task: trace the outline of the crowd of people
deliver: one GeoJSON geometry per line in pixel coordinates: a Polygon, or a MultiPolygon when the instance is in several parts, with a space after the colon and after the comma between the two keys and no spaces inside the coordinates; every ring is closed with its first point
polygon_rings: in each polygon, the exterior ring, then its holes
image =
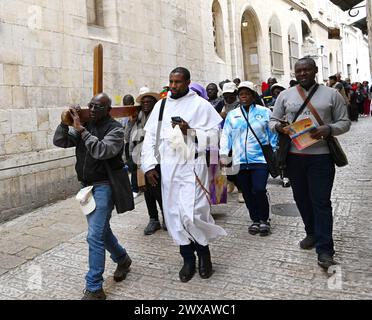
{"type": "Polygon", "coordinates": [[[348,115],[351,121],[358,121],[358,118],[371,116],[371,107],[370,109],[371,102],[372,90],[372,86],[370,86],[368,81],[359,82],[355,82],[351,83],[350,77],[343,80],[341,78],[341,74],[337,73],[336,75],[330,76],[327,85],[338,90],[345,100],[347,104],[348,108],[348,115]]]}
{"type": "Polygon", "coordinates": [[[105,250],[110,251],[112,260],[118,264],[113,278],[117,281],[123,281],[130,269],[131,260],[124,247],[119,244],[110,227],[111,212],[114,208],[110,184],[103,162],[107,161],[113,168],[128,166],[131,174],[131,185],[134,198],[143,191],[149,218],[144,235],[152,235],[163,227],[178,245],[183,262],[179,277],[182,282],[188,282],[198,270],[201,278],[208,279],[213,273],[212,259],[209,244],[227,234],[225,230],[216,224],[211,214],[211,205],[208,195],[209,186],[208,169],[211,161],[210,150],[219,150],[216,164],[222,168],[227,168],[228,191],[238,190],[238,201],[246,204],[251,222],[247,228],[250,235],[270,236],[271,232],[270,217],[270,206],[267,189],[269,170],[262,146],[270,145],[275,151],[278,145],[279,134],[289,135],[288,126],[295,120],[313,116],[300,95],[311,96],[310,102],[316,109],[325,124],[316,126],[311,132],[311,137],[318,142],[300,151],[292,142],[288,155],[286,166],[281,173],[282,187],[292,187],[293,196],[305,226],[306,237],[298,243],[302,249],[316,248],[319,265],[326,269],[335,264],[332,231],[333,223],[332,216],[331,195],[335,172],[335,166],[327,146],[327,137],[339,135],[348,131],[352,121],[357,121],[358,117],[370,114],[370,90],[367,82],[352,84],[347,79],[343,82],[339,74],[330,77],[326,86],[317,84],[316,75],[318,71],[315,61],[310,58],[302,58],[296,63],[295,70],[296,80],[292,80],[288,86],[279,83],[272,77],[258,87],[254,83],[237,79],[211,83],[205,87],[198,83],[191,83],[191,73],[181,66],[170,72],[169,83],[160,93],[145,86],[141,88],[138,96],[124,95],[123,105],[136,107],[137,113],[122,124],[110,117],[111,99],[103,93],[93,97],[89,105],[90,119],[86,124],[80,123],[78,107],[70,107],[73,120],[71,128],[61,122],[55,133],[54,144],[62,148],[76,147],[76,172],[83,187],[92,186],[96,207],[87,215],[88,227],[89,263],[84,299],[106,299],[102,288],[105,259],[105,250]]]}

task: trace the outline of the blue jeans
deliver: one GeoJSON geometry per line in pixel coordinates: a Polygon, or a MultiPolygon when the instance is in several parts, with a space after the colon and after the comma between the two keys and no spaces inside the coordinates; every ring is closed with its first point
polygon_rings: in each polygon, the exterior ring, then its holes
{"type": "Polygon", "coordinates": [[[102,288],[103,282],[103,275],[105,267],[105,249],[110,252],[112,260],[116,263],[123,260],[127,254],[126,250],[119,244],[110,227],[111,214],[114,207],[112,196],[112,191],[110,185],[98,185],[93,187],[93,193],[96,204],[96,209],[87,216],[88,230],[87,241],[89,245],[89,270],[86,276],[86,289],[90,291],[96,291],[102,288]]]}
{"type": "Polygon", "coordinates": [[[304,156],[289,154],[287,160],[287,171],[291,184],[295,201],[300,213],[305,226],[306,234],[315,236],[316,246],[316,250],[317,254],[326,253],[333,256],[334,252],[334,245],[332,236],[333,226],[331,195],[335,174],[335,166],[331,156],[327,154],[319,155],[308,155],[304,156]]]}
{"type": "Polygon", "coordinates": [[[256,168],[240,170],[237,176],[237,182],[242,192],[246,205],[248,209],[251,220],[256,223],[263,221],[267,222],[269,218],[269,204],[267,196],[267,192],[266,187],[269,173],[267,167],[264,166],[260,167],[257,166],[256,168]]]}

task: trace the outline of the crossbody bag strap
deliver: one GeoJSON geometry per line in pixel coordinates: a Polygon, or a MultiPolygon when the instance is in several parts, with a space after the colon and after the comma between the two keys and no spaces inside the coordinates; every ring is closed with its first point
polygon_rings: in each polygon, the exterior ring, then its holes
{"type": "Polygon", "coordinates": [[[319,84],[315,84],[315,85],[307,97],[305,95],[304,91],[303,91],[301,86],[299,85],[296,86],[297,90],[302,98],[303,98],[304,102],[303,104],[297,113],[292,123],[296,122],[297,119],[303,111],[308,105],[311,99],[319,87],[319,84]]]}
{"type": "Polygon", "coordinates": [[[244,112],[242,105],[240,108],[243,115],[247,123],[249,128],[255,137],[259,144],[261,148],[262,150],[263,148],[263,146],[261,142],[257,136],[255,132],[250,124],[248,119],[244,112]]]}
{"type": "MultiPolygon", "coordinates": [[[[316,119],[319,125],[324,125],[324,121],[323,121],[314,107],[310,101],[309,100],[308,107],[308,108],[313,115],[316,119]]],[[[306,97],[304,91],[300,88],[298,88],[298,91],[302,98],[305,99],[306,97]]]]}
{"type": "Polygon", "coordinates": [[[162,125],[163,115],[165,107],[166,101],[168,99],[164,98],[161,103],[159,114],[157,130],[156,137],[155,150],[155,157],[158,161],[159,163],[160,155],[159,149],[160,139],[161,127],[162,125]]]}

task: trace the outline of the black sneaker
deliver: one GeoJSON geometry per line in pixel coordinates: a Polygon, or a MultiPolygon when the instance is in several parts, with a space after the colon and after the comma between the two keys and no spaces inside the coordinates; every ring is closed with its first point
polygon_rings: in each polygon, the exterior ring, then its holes
{"type": "Polygon", "coordinates": [[[102,290],[104,289],[99,289],[101,290],[93,291],[85,290],[84,293],[83,298],[82,296],[81,300],[106,300],[106,296],[104,291],[102,290]]]}
{"type": "Polygon", "coordinates": [[[259,230],[260,236],[267,236],[269,235],[271,231],[271,227],[269,222],[265,221],[261,221],[259,225],[259,230]]]}
{"type": "Polygon", "coordinates": [[[259,233],[260,232],[259,229],[259,225],[261,225],[257,222],[255,222],[248,228],[248,232],[252,235],[255,235],[259,233]]]}
{"type": "Polygon", "coordinates": [[[114,273],[114,280],[117,282],[123,281],[126,277],[130,270],[130,268],[132,261],[128,254],[127,254],[122,262],[118,263],[117,267],[114,273]]]}
{"type": "Polygon", "coordinates": [[[157,230],[161,229],[161,227],[160,222],[154,219],[150,219],[150,220],[147,226],[144,231],[145,236],[146,235],[150,235],[154,234],[157,230]]]}
{"type": "Polygon", "coordinates": [[[336,262],[335,262],[333,258],[330,254],[326,253],[322,253],[318,255],[318,265],[324,269],[326,270],[333,265],[335,265],[338,263],[336,262]]]}
{"type": "Polygon", "coordinates": [[[308,250],[313,249],[315,246],[315,237],[312,235],[307,235],[299,244],[301,249],[308,250]]]}

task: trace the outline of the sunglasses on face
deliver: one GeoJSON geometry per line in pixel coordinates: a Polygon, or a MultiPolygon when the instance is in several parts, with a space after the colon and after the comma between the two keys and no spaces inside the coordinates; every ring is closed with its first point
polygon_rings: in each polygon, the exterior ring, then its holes
{"type": "Polygon", "coordinates": [[[88,108],[91,109],[93,109],[99,111],[104,111],[106,107],[107,106],[99,104],[93,103],[92,102],[88,104],[88,108]]]}

